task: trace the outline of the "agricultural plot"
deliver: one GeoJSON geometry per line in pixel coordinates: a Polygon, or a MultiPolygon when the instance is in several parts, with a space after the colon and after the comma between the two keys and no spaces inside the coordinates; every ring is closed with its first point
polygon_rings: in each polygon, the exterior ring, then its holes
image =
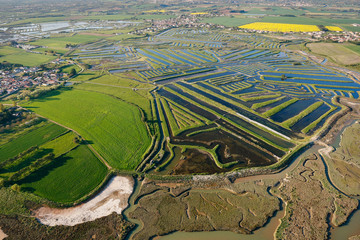
{"type": "Polygon", "coordinates": [[[55,59],[56,57],[57,56],[48,55],[40,53],[38,53],[28,52],[22,49],[21,49],[10,47],[5,46],[0,48],[0,62],[6,61],[10,63],[15,63],[20,64],[31,67],[40,65],[51,61],[55,59]]]}
{"type": "MultiPolygon", "coordinates": [[[[247,24],[240,26],[238,28],[245,29],[275,32],[313,32],[320,31],[319,27],[315,25],[295,24],[276,23],[262,22],[257,22],[253,23],[247,24]]],[[[326,28],[330,31],[341,31],[341,28],[334,26],[326,26],[326,28]]]]}
{"type": "Polygon", "coordinates": [[[60,126],[49,122],[45,122],[38,124],[40,126],[36,126],[36,129],[21,135],[0,146],[0,162],[4,161],[10,158],[14,157],[20,153],[34,146],[39,146],[44,143],[62,134],[67,130],[60,126]]]}
{"type": "Polygon", "coordinates": [[[51,49],[60,50],[65,50],[66,48],[66,44],[76,44],[74,45],[80,44],[84,44],[92,42],[104,38],[103,36],[84,35],[77,34],[73,36],[62,37],[43,39],[30,43],[33,45],[46,47],[51,49]]]}
{"type": "Polygon", "coordinates": [[[43,121],[35,125],[26,128],[23,134],[17,134],[15,138],[7,143],[1,146],[0,178],[5,186],[9,186],[16,183],[21,186],[22,190],[35,193],[37,195],[53,201],[62,202],[72,202],[88,194],[100,184],[104,179],[107,173],[107,168],[90,150],[86,145],[81,145],[80,137],[74,133],[58,125],[45,121],[43,121]],[[83,181],[84,178],[89,179],[89,181],[83,181]]]}
{"type": "Polygon", "coordinates": [[[312,52],[325,56],[338,63],[345,65],[359,64],[360,62],[360,57],[358,53],[348,48],[344,45],[337,43],[310,43],[312,44],[307,44],[307,45],[312,52]]]}
{"type": "Polygon", "coordinates": [[[137,107],[116,99],[107,95],[98,93],[79,90],[67,90],[69,91],[54,92],[53,95],[45,97],[46,101],[39,99],[23,106],[28,107],[37,113],[54,120],[75,130],[81,134],[99,153],[112,166],[119,169],[134,169],[141,160],[142,155],[150,144],[150,139],[144,123],[141,120],[141,115],[137,107]],[[62,111],[57,111],[60,107],[62,111]]]}
{"type": "Polygon", "coordinates": [[[75,201],[88,194],[102,183],[107,173],[107,169],[93,153],[89,149],[86,145],[81,145],[69,152],[56,158],[53,162],[29,176],[20,182],[21,186],[24,190],[30,191],[40,196],[56,202],[67,203],[75,201]]]}

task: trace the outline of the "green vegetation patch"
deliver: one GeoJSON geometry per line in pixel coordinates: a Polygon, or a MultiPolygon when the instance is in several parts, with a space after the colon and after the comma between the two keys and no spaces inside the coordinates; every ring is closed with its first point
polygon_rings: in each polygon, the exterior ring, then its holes
{"type": "Polygon", "coordinates": [[[58,136],[66,131],[66,129],[58,125],[51,123],[46,123],[46,124],[25,134],[21,135],[5,144],[0,146],[0,162],[13,157],[22,152],[28,149],[33,146],[40,145],[58,136]]]}
{"type": "Polygon", "coordinates": [[[53,154],[54,152],[55,157],[57,157],[69,151],[74,148],[78,145],[78,139],[77,135],[70,131],[65,134],[58,137],[42,145],[41,144],[41,148],[48,149],[52,149],[53,154]]]}
{"type": "Polygon", "coordinates": [[[62,37],[58,37],[43,39],[33,42],[31,42],[32,45],[36,45],[43,46],[53,49],[66,49],[66,44],[71,44],[75,45],[88,43],[104,38],[103,36],[85,35],[75,34],[77,35],[72,36],[62,37]]]}
{"type": "Polygon", "coordinates": [[[144,14],[136,16],[137,19],[141,19],[148,20],[148,19],[161,20],[165,19],[174,18],[176,17],[176,15],[170,14],[144,14]]]}
{"type": "Polygon", "coordinates": [[[23,105],[46,117],[54,120],[79,132],[99,153],[112,166],[119,169],[135,169],[138,164],[141,160],[141,156],[146,150],[151,140],[147,132],[145,124],[141,120],[141,115],[139,109],[134,106],[110,96],[104,94],[73,89],[75,90],[70,90],[54,91],[49,95],[29,103],[23,105]]]}
{"type": "Polygon", "coordinates": [[[63,203],[72,202],[86,195],[102,183],[107,173],[107,169],[89,149],[86,145],[80,145],[80,146],[66,154],[56,159],[50,164],[34,173],[26,178],[21,185],[23,189],[32,191],[39,196],[44,197],[50,200],[63,203]]]}
{"type": "Polygon", "coordinates": [[[202,22],[216,24],[223,25],[229,27],[234,27],[238,26],[243,25],[257,21],[257,19],[251,18],[244,18],[229,16],[219,16],[221,17],[217,17],[207,18],[203,20],[202,21],[202,22]]]}
{"type": "Polygon", "coordinates": [[[348,65],[359,64],[360,62],[360,57],[355,47],[346,47],[350,45],[345,45],[337,43],[310,43],[312,44],[307,44],[307,45],[311,51],[317,54],[325,56],[336,62],[341,64],[348,65]],[[349,48],[354,48],[352,49],[349,48]]]}
{"type": "Polygon", "coordinates": [[[10,63],[14,63],[21,64],[25,66],[31,66],[29,67],[40,65],[51,61],[55,59],[57,57],[55,56],[47,55],[28,52],[22,49],[15,48],[6,46],[7,47],[1,47],[0,50],[0,62],[6,61],[10,63]]]}

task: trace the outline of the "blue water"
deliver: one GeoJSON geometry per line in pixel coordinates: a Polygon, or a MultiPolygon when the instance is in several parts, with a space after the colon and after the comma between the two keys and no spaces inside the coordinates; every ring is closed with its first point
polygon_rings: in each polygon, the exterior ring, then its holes
{"type": "MultiPolygon", "coordinates": [[[[203,63],[199,60],[186,55],[179,51],[176,51],[175,53],[180,56],[184,58],[182,58],[183,62],[185,59],[188,59],[196,63],[203,63]]],[[[173,54],[170,50],[166,50],[170,53],[168,54],[173,54]]],[[[188,62],[193,65],[195,64],[186,60],[188,62]]],[[[176,56],[172,55],[175,57],[178,57],[176,56]]]]}
{"type": "Polygon", "coordinates": [[[266,109],[270,109],[275,107],[281,104],[290,100],[291,99],[290,97],[286,97],[278,101],[273,103],[260,108],[255,111],[260,112],[264,112],[266,109]]]}
{"type": "Polygon", "coordinates": [[[158,58],[146,53],[143,51],[139,49],[137,49],[138,52],[143,55],[151,59],[153,59],[164,64],[168,66],[172,64],[170,63],[158,58]]]}
{"type": "MultiPolygon", "coordinates": [[[[299,74],[289,73],[285,73],[286,77],[291,78],[295,77],[299,78],[319,80],[333,80],[349,82],[354,82],[350,79],[345,77],[333,76],[335,77],[330,76],[314,75],[299,74]]],[[[277,76],[281,77],[284,73],[266,72],[261,72],[258,74],[272,76],[277,76]]]]}
{"type": "MultiPolygon", "coordinates": [[[[299,79],[293,79],[289,78],[283,81],[280,79],[282,78],[274,77],[264,77],[265,80],[277,81],[286,83],[292,82],[291,83],[311,84],[313,84],[317,86],[324,85],[331,86],[348,87],[352,87],[359,88],[360,90],[360,85],[356,83],[352,82],[334,82],[323,80],[317,80],[299,79]]],[[[335,87],[335,89],[338,89],[338,87],[335,87]]],[[[326,88],[328,87],[323,87],[326,88]]]]}
{"type": "Polygon", "coordinates": [[[208,76],[200,77],[189,80],[186,80],[190,83],[199,82],[197,81],[202,81],[213,78],[224,76],[231,75],[235,73],[233,72],[223,72],[221,73],[215,74],[208,76]]]}
{"type": "Polygon", "coordinates": [[[277,122],[281,122],[285,121],[290,118],[295,116],[308,107],[314,103],[315,103],[315,100],[313,99],[303,99],[305,100],[300,100],[288,106],[282,110],[275,114],[270,117],[273,120],[277,122]]]}
{"type": "Polygon", "coordinates": [[[195,54],[187,50],[183,50],[185,53],[199,59],[203,60],[205,62],[212,62],[207,56],[203,56],[203,55],[199,53],[195,54]]]}
{"type": "Polygon", "coordinates": [[[183,64],[183,63],[173,59],[168,56],[165,55],[161,53],[150,49],[146,49],[147,51],[152,53],[157,56],[167,60],[173,63],[178,64],[183,64]]]}
{"type": "Polygon", "coordinates": [[[324,104],[318,108],[314,111],[312,112],[308,115],[301,119],[291,127],[291,129],[297,132],[299,132],[304,128],[319,118],[328,111],[330,110],[330,107],[326,104],[324,104]]]}

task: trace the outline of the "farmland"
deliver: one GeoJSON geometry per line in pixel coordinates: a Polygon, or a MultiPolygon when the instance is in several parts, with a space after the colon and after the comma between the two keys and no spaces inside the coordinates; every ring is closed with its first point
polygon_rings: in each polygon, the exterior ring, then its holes
{"type": "Polygon", "coordinates": [[[360,56],[356,51],[356,47],[352,47],[351,45],[347,45],[332,43],[312,43],[314,44],[309,44],[307,45],[312,52],[328,57],[334,61],[334,62],[345,65],[359,64],[360,62],[360,56]]]}
{"type": "Polygon", "coordinates": [[[105,158],[111,166],[121,169],[133,169],[139,162],[150,141],[145,125],[141,121],[141,114],[137,108],[122,101],[106,95],[94,92],[90,92],[79,90],[69,90],[56,92],[51,95],[24,105],[37,113],[67,126],[77,131],[99,151],[100,155],[105,158]],[[59,115],[58,110],[61,106],[62,110],[59,115]],[[128,134],[124,135],[125,131],[128,134]]]}
{"type": "Polygon", "coordinates": [[[11,140],[7,143],[0,146],[0,161],[3,161],[9,158],[13,157],[19,153],[22,152],[35,145],[40,145],[52,139],[65,132],[65,129],[55,124],[49,123],[44,123],[36,129],[30,132],[21,135],[16,137],[16,138],[11,140]]]}
{"type": "Polygon", "coordinates": [[[78,35],[62,37],[51,38],[47,39],[42,39],[37,41],[31,42],[32,45],[43,46],[52,49],[58,50],[62,50],[66,49],[66,44],[82,44],[95,41],[100,39],[103,38],[99,36],[83,35],[79,35],[78,33],[78,35]]]}
{"type": "Polygon", "coordinates": [[[24,179],[21,183],[22,188],[50,200],[62,203],[67,203],[72,202],[86,195],[101,184],[107,173],[107,169],[85,145],[82,145],[56,159],[56,163],[51,164],[27,178],[24,179]],[[87,182],[83,180],[87,178],[87,182]]]}
{"type": "Polygon", "coordinates": [[[320,31],[320,29],[315,25],[291,24],[271,23],[261,22],[257,22],[253,23],[240,26],[239,27],[239,28],[246,29],[258,30],[276,32],[311,32],[320,31]]]}
{"type": "Polygon", "coordinates": [[[31,67],[33,66],[37,66],[41,64],[46,63],[57,58],[54,56],[37,53],[31,53],[24,51],[24,50],[11,47],[0,47],[0,62],[6,61],[10,63],[15,63],[20,64],[31,67]]]}
{"type": "Polygon", "coordinates": [[[25,128],[22,132],[9,134],[7,137],[10,141],[0,146],[2,158],[0,176],[3,184],[18,184],[25,191],[32,192],[37,195],[53,201],[64,203],[72,202],[79,199],[95,189],[101,184],[107,173],[107,169],[95,155],[90,150],[86,145],[79,145],[81,141],[74,141],[74,139],[80,139],[78,135],[56,124],[43,120],[32,126],[25,128]],[[83,178],[87,178],[91,176],[91,181],[79,181],[83,178]],[[49,158],[50,161],[39,162],[39,158],[44,159],[49,158]],[[49,153],[53,155],[53,159],[49,157],[49,153]],[[78,182],[78,185],[74,185],[73,182],[78,182]]]}

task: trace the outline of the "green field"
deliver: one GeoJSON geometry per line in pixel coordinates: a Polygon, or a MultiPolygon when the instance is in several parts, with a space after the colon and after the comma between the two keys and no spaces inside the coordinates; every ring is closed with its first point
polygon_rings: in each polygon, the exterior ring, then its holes
{"type": "Polygon", "coordinates": [[[133,17],[134,17],[134,15],[124,14],[116,14],[112,15],[95,15],[85,16],[81,19],[84,20],[123,20],[127,19],[128,20],[133,17]]]}
{"type": "MultiPolygon", "coordinates": [[[[76,85],[75,88],[77,89],[93,91],[104,93],[113,96],[120,98],[126,101],[134,104],[142,108],[150,119],[151,112],[149,99],[152,99],[148,91],[154,87],[152,85],[145,83],[141,83],[128,79],[124,77],[119,77],[112,75],[104,75],[100,77],[83,84],[76,85]],[[136,91],[132,90],[136,87],[136,91]]],[[[78,76],[72,80],[78,81],[78,76]]]]}
{"type": "Polygon", "coordinates": [[[360,62],[360,55],[355,51],[359,51],[359,50],[358,46],[354,45],[345,45],[337,43],[313,43],[305,45],[311,50],[311,51],[317,54],[319,54],[329,58],[335,62],[338,63],[345,65],[359,64],[360,62]]]}
{"type": "Polygon", "coordinates": [[[327,23],[324,21],[316,18],[300,17],[281,17],[271,16],[267,16],[263,18],[258,22],[282,23],[289,24],[296,24],[315,25],[324,25],[327,23]]]}
{"type": "Polygon", "coordinates": [[[88,79],[98,76],[95,73],[87,71],[83,71],[83,72],[77,75],[73,78],[71,78],[71,81],[85,81],[90,80],[88,79]]]}
{"type": "Polygon", "coordinates": [[[55,155],[55,157],[57,157],[69,151],[77,146],[78,144],[74,142],[74,138],[78,136],[77,135],[70,131],[69,132],[54,139],[42,145],[41,144],[41,148],[48,149],[52,149],[52,150],[55,155]]]}
{"type": "Polygon", "coordinates": [[[305,11],[301,9],[297,9],[288,7],[281,7],[274,6],[270,7],[266,7],[252,8],[247,11],[248,14],[258,14],[277,15],[300,15],[305,13],[305,11]]]}
{"type": "Polygon", "coordinates": [[[230,27],[234,27],[251,23],[256,21],[256,19],[252,18],[246,18],[223,16],[219,16],[221,17],[217,17],[207,18],[203,20],[202,21],[202,22],[216,24],[222,25],[230,27]]]}
{"type": "Polygon", "coordinates": [[[66,66],[65,66],[61,68],[61,72],[67,73],[69,74],[73,68],[74,69],[75,69],[77,73],[82,69],[78,66],[76,65],[68,65],[66,66]]]}
{"type": "Polygon", "coordinates": [[[42,197],[44,197],[50,200],[62,203],[73,202],[84,196],[90,192],[100,184],[102,183],[107,173],[107,169],[93,154],[86,145],[80,145],[80,146],[66,154],[58,158],[52,163],[34,173],[25,179],[21,185],[25,190],[29,190],[42,197]]]}
{"type": "Polygon", "coordinates": [[[30,147],[43,144],[48,141],[65,132],[66,129],[58,125],[51,123],[47,123],[42,126],[32,131],[25,134],[21,135],[9,142],[0,146],[0,162],[13,157],[22,152],[30,148],[30,147]]]}
{"type": "MultiPolygon", "coordinates": [[[[353,51],[354,52],[355,52],[360,55],[360,45],[350,44],[346,44],[343,46],[353,51]]],[[[359,30],[360,32],[360,29],[359,30]]]]}
{"type": "Polygon", "coordinates": [[[46,97],[24,104],[24,106],[46,117],[56,121],[75,130],[81,134],[99,153],[112,166],[119,169],[134,169],[141,160],[142,155],[150,144],[150,138],[147,132],[145,124],[141,120],[141,116],[139,110],[134,106],[104,94],[94,92],[78,90],[65,90],[61,91],[55,91],[46,97]]]}
{"type": "Polygon", "coordinates": [[[55,56],[47,55],[43,54],[39,54],[27,52],[26,51],[22,49],[5,46],[0,48],[0,62],[6,61],[12,63],[22,64],[22,65],[31,67],[43,64],[53,60],[57,57],[55,56]]]}
{"type": "Polygon", "coordinates": [[[95,41],[103,38],[105,38],[101,36],[83,35],[77,34],[73,36],[63,37],[58,37],[42,39],[34,42],[32,42],[29,44],[43,46],[53,49],[58,50],[62,50],[66,49],[66,44],[83,44],[95,41]]]}

